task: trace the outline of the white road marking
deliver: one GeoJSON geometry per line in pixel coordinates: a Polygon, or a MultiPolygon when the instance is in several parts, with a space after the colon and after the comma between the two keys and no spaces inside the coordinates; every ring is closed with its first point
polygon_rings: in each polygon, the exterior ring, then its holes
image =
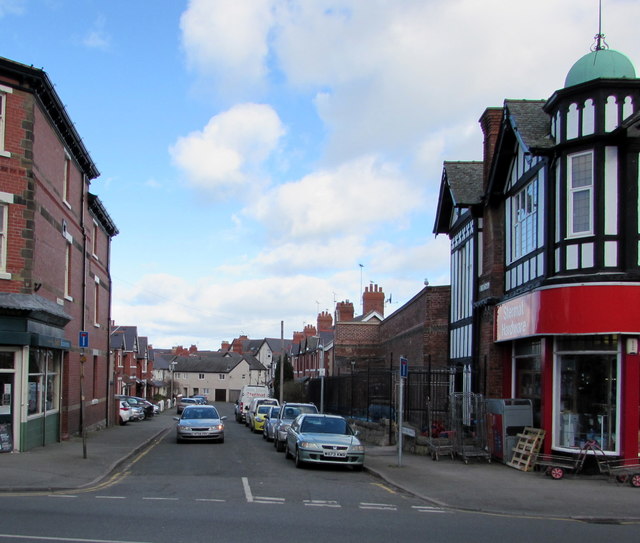
{"type": "Polygon", "coordinates": [[[307,506],[321,507],[340,508],[341,506],[337,501],[317,500],[303,500],[304,505],[307,506]]]}
{"type": "Polygon", "coordinates": [[[178,498],[162,497],[144,497],[141,499],[145,500],[164,501],[178,501],[178,498]]]}
{"type": "Polygon", "coordinates": [[[227,501],[223,499],[214,499],[200,498],[202,499],[197,499],[194,501],[212,502],[218,502],[223,503],[227,501]]]}
{"type": "Polygon", "coordinates": [[[97,499],[127,499],[127,497],[123,496],[113,496],[99,495],[94,497],[97,499]]]}
{"type": "Polygon", "coordinates": [[[79,497],[77,495],[59,494],[51,494],[47,496],[53,498],[75,498],[79,497]]]}
{"type": "Polygon", "coordinates": [[[13,541],[18,540],[43,541],[60,541],[66,543],[148,543],[150,542],[134,541],[95,539],[60,537],[42,536],[32,536],[13,534],[0,534],[0,539],[8,539],[13,541]]]}
{"type": "Polygon", "coordinates": [[[242,482],[245,494],[246,501],[251,504],[254,500],[248,481],[247,477],[242,477],[242,482]]]}
{"type": "Polygon", "coordinates": [[[265,497],[255,496],[254,499],[255,503],[259,503],[280,504],[284,504],[285,500],[284,498],[270,497],[265,497]]]}
{"type": "Polygon", "coordinates": [[[448,512],[438,507],[426,506],[412,506],[412,509],[416,510],[417,512],[426,513],[444,513],[448,512]]]}
{"type": "Polygon", "coordinates": [[[364,509],[385,510],[390,510],[397,511],[397,506],[390,504],[371,503],[361,502],[359,506],[360,509],[364,509]]]}

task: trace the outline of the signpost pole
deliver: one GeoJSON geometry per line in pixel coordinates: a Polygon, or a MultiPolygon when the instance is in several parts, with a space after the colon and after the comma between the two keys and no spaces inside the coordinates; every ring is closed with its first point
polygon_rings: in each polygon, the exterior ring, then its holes
{"type": "Polygon", "coordinates": [[[398,420],[398,467],[401,467],[402,463],[403,441],[403,417],[404,395],[404,383],[408,373],[408,360],[404,357],[400,357],[400,368],[399,391],[398,420]]]}

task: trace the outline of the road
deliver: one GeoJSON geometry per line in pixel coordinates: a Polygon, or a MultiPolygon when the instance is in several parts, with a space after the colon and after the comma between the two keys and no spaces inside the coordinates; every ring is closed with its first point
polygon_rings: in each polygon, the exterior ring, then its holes
{"type": "Polygon", "coordinates": [[[203,443],[177,444],[172,432],[108,481],[89,489],[69,494],[14,495],[1,497],[0,541],[115,542],[139,543],[262,542],[307,542],[348,541],[386,542],[394,538],[406,542],[495,542],[496,538],[519,543],[613,539],[619,542],[637,542],[640,532],[639,526],[588,524],[574,521],[522,518],[443,509],[392,488],[368,473],[333,467],[298,469],[269,443],[233,420],[231,405],[221,405],[220,410],[228,416],[225,444],[203,443]]]}

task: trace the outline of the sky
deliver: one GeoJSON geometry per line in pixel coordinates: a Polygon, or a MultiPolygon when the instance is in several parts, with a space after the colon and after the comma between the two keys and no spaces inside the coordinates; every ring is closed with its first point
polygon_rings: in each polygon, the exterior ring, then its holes
{"type": "MultiPolygon", "coordinates": [[[[99,196],[120,232],[112,241],[113,319],[117,325],[136,326],[155,348],[196,345],[199,350],[217,350],[223,342],[245,335],[252,339],[280,338],[282,322],[285,340],[315,321],[319,312],[334,313],[336,302],[351,300],[360,315],[362,289],[375,284],[385,291],[387,317],[429,285],[449,283],[449,239],[432,233],[444,160],[482,160],[482,135],[478,120],[487,107],[500,107],[506,99],[546,99],[563,86],[565,76],[575,61],[589,52],[598,31],[598,0],[107,0],[0,0],[0,56],[46,70],[101,175],[91,182],[91,192],[99,196]]],[[[625,54],[640,70],[640,41],[637,34],[639,0],[602,0],[602,32],[609,47],[625,54]]]]}

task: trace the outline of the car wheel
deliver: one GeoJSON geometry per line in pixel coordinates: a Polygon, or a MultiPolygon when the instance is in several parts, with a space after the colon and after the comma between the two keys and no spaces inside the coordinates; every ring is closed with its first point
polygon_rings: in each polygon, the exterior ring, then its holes
{"type": "Polygon", "coordinates": [[[224,437],[220,439],[219,442],[220,443],[222,443],[220,444],[224,443],[224,437]]]}
{"type": "Polygon", "coordinates": [[[304,464],[300,457],[299,449],[297,448],[296,447],[295,457],[294,459],[296,468],[298,468],[300,469],[304,467],[304,464]]]}
{"type": "Polygon", "coordinates": [[[360,472],[363,470],[363,466],[362,464],[358,464],[353,466],[353,471],[360,472]]]}
{"type": "Polygon", "coordinates": [[[277,439],[273,442],[275,443],[275,447],[277,452],[283,452],[284,448],[284,444],[278,440],[277,439]]]}
{"type": "Polygon", "coordinates": [[[288,445],[286,442],[284,446],[285,458],[287,459],[292,458],[292,456],[289,450],[288,445]]]}
{"type": "Polygon", "coordinates": [[[122,426],[126,424],[126,420],[125,422],[120,416],[119,420],[119,424],[122,426]]]}

